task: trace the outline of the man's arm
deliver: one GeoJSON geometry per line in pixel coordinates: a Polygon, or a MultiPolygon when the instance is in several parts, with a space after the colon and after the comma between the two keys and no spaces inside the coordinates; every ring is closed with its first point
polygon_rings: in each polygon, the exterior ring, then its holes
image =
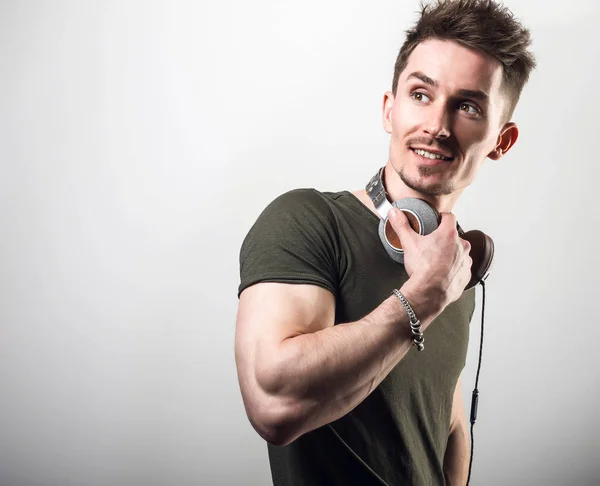
{"type": "Polygon", "coordinates": [[[454,394],[452,408],[450,432],[446,451],[444,459],[444,474],[447,486],[464,486],[467,480],[470,454],[468,425],[463,404],[462,393],[461,378],[459,378],[454,394]]]}
{"type": "MultiPolygon", "coordinates": [[[[258,283],[241,293],[237,321],[235,353],[241,392],[249,419],[256,430],[266,441],[278,445],[287,444],[304,433],[331,422],[345,415],[369,395],[406,353],[412,344],[409,319],[400,302],[395,296],[391,296],[369,314],[359,321],[334,325],[335,301],[330,292],[318,286],[274,283],[258,283]]],[[[423,309],[419,311],[424,329],[437,313],[423,309]]],[[[403,287],[402,291],[411,302],[410,289],[403,287]]]]}
{"type": "MultiPolygon", "coordinates": [[[[251,423],[262,437],[273,444],[284,445],[307,432],[344,416],[369,395],[408,351],[412,343],[408,316],[395,296],[389,297],[369,314],[358,321],[334,325],[335,299],[329,291],[317,286],[265,282],[250,286],[241,293],[236,328],[235,352],[238,377],[245,407],[251,423]]],[[[411,304],[425,329],[448,304],[459,298],[470,278],[469,243],[459,238],[454,215],[444,214],[439,228],[428,236],[420,236],[412,231],[405,216],[400,212],[389,217],[394,229],[401,236],[405,249],[405,266],[410,277],[401,289],[411,304]]]]}

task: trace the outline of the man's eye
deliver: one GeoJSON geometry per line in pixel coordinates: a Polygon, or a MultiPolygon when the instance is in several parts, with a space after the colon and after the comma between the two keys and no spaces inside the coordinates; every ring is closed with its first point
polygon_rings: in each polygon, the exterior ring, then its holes
{"type": "Polygon", "coordinates": [[[460,110],[466,112],[470,114],[480,114],[480,110],[476,107],[473,105],[469,103],[461,103],[459,107],[460,110]]]}
{"type": "Polygon", "coordinates": [[[430,99],[425,93],[419,92],[413,92],[412,94],[411,92],[411,97],[416,101],[422,103],[431,101],[430,100],[430,99]]]}

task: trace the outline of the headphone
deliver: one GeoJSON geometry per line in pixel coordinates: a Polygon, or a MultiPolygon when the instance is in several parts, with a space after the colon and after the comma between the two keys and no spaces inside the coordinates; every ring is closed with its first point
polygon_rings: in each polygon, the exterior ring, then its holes
{"type": "MultiPolygon", "coordinates": [[[[418,198],[403,198],[390,203],[387,197],[383,181],[384,166],[371,179],[365,188],[367,192],[381,218],[378,231],[380,239],[388,255],[396,262],[400,264],[404,264],[404,254],[401,241],[388,220],[389,209],[396,208],[404,212],[413,230],[421,235],[429,234],[437,229],[441,221],[441,216],[437,210],[425,200],[418,198]]],[[[471,244],[470,255],[472,261],[471,278],[465,289],[467,290],[482,282],[488,277],[492,267],[494,251],[494,244],[492,239],[484,233],[478,230],[463,231],[457,222],[457,229],[460,237],[471,244]]]]}
{"type": "MultiPolygon", "coordinates": [[[[388,219],[389,210],[393,208],[399,209],[404,212],[412,228],[420,235],[426,235],[436,230],[441,222],[441,217],[438,211],[425,200],[418,198],[403,198],[393,202],[389,202],[383,181],[384,166],[371,178],[365,189],[381,218],[378,230],[380,239],[388,255],[396,262],[400,264],[404,264],[404,254],[401,241],[388,219]]],[[[472,395],[470,416],[471,430],[471,444],[467,486],[469,485],[471,476],[474,450],[474,441],[473,428],[476,420],[479,394],[478,386],[482,355],[485,305],[485,279],[489,276],[493,262],[494,250],[494,244],[491,238],[479,230],[471,230],[465,233],[457,222],[457,229],[460,237],[471,243],[470,256],[472,260],[471,278],[464,290],[467,290],[480,283],[483,289],[481,328],[479,355],[474,389],[472,395]]],[[[380,477],[381,484],[386,484],[380,477]]]]}

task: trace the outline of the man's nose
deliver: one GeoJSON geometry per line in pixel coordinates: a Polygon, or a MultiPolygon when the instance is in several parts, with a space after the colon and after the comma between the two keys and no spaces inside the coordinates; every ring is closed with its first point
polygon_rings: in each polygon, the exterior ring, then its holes
{"type": "Polygon", "coordinates": [[[424,132],[433,138],[440,139],[445,139],[449,137],[451,132],[450,128],[451,116],[448,112],[447,107],[441,106],[434,107],[430,107],[429,116],[425,124],[424,132]]]}

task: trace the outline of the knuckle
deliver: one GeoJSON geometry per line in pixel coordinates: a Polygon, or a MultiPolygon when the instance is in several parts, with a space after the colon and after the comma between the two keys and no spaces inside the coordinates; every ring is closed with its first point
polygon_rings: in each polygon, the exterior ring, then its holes
{"type": "Polygon", "coordinates": [[[397,233],[401,232],[405,226],[405,222],[401,220],[395,220],[390,222],[391,224],[392,229],[397,233]]]}
{"type": "Polygon", "coordinates": [[[405,226],[407,223],[407,221],[405,217],[404,218],[402,213],[398,213],[398,215],[395,219],[395,222],[397,226],[405,226]]]}
{"type": "Polygon", "coordinates": [[[444,216],[448,223],[453,225],[454,227],[456,224],[456,217],[453,213],[449,212],[448,213],[444,213],[444,216]]]}

